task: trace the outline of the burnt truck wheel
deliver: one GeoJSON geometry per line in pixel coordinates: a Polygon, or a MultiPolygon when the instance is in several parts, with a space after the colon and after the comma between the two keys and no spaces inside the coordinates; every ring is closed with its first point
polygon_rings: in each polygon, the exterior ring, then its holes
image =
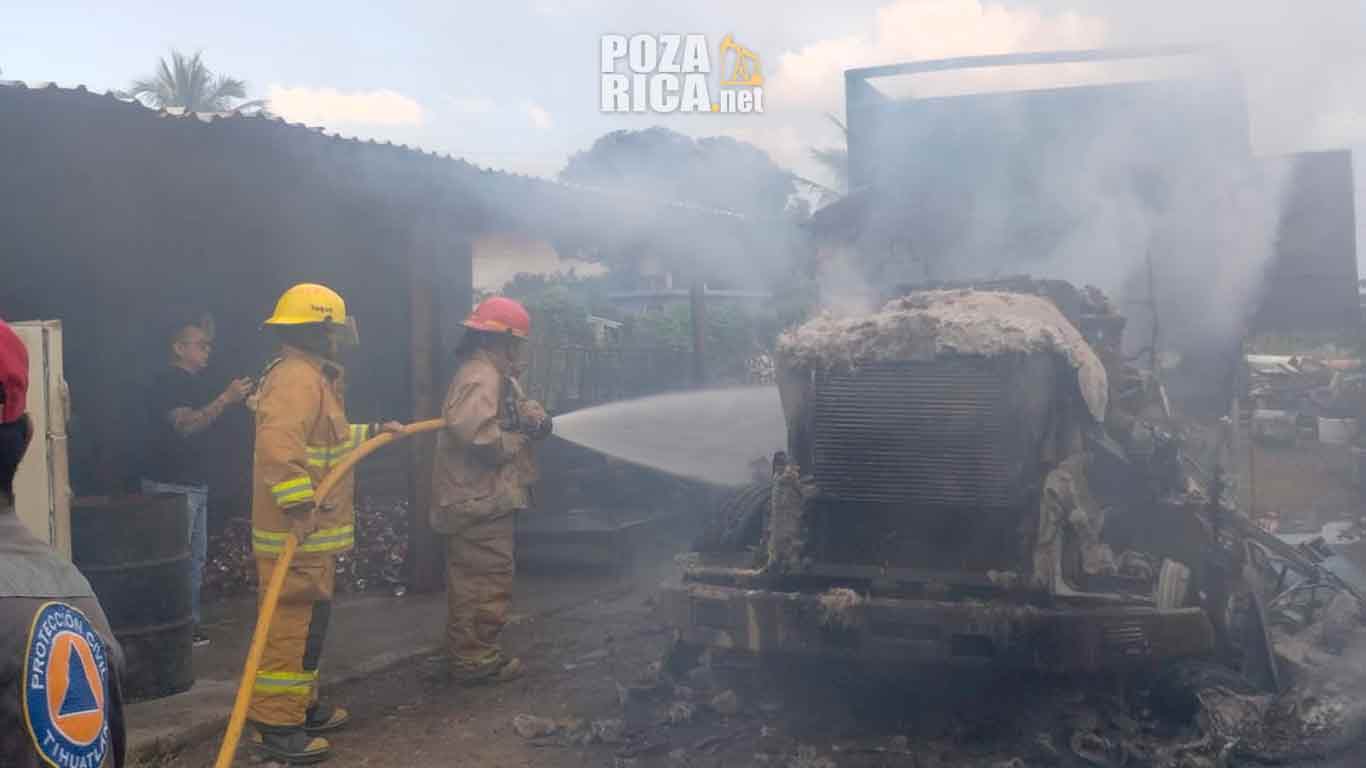
{"type": "Polygon", "coordinates": [[[676,634],[665,653],[662,663],[663,670],[674,679],[682,679],[690,672],[699,666],[705,649],[699,645],[685,642],[676,634]]]}
{"type": "Polygon", "coordinates": [[[758,545],[761,539],[771,500],[772,487],[770,483],[756,483],[726,495],[720,501],[706,528],[693,545],[696,552],[741,552],[758,545]]]}
{"type": "Polygon", "coordinates": [[[1222,688],[1239,695],[1254,695],[1259,692],[1256,686],[1237,671],[1215,661],[1206,659],[1186,659],[1172,663],[1157,673],[1151,689],[1153,710],[1167,721],[1182,723],[1192,723],[1201,708],[1197,694],[1206,688],[1222,688]]]}

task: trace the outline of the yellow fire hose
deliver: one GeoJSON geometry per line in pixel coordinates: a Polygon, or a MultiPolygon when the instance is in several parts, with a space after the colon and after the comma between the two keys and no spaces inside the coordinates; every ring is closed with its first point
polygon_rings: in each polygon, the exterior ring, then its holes
{"type": "MultiPolygon", "coordinates": [[[[229,768],[235,756],[245,722],[253,684],[264,650],[266,640],[281,593],[284,579],[296,550],[298,542],[292,534],[286,537],[285,546],[278,559],[260,607],[252,640],[226,733],[215,763],[215,768],[229,768]]],[[[315,500],[325,499],[342,479],[353,470],[357,463],[378,449],[396,441],[417,434],[438,430],[445,424],[440,418],[407,424],[398,433],[385,433],[367,440],[340,461],[321,481],[315,491],[315,500]]]]}

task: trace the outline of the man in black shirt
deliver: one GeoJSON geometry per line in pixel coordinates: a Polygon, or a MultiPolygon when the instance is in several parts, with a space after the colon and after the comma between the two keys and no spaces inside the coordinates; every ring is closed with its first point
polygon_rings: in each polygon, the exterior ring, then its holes
{"type": "Polygon", "coordinates": [[[227,408],[242,402],[251,391],[252,381],[246,378],[234,379],[216,396],[201,375],[208,364],[212,348],[213,333],[211,320],[206,319],[196,323],[186,323],[176,328],[170,340],[170,365],[155,378],[149,390],[148,410],[152,439],[142,482],[143,493],[180,493],[187,498],[191,516],[192,610],[195,623],[194,642],[196,646],[208,644],[208,638],[200,630],[200,589],[207,548],[207,432],[227,408]]]}

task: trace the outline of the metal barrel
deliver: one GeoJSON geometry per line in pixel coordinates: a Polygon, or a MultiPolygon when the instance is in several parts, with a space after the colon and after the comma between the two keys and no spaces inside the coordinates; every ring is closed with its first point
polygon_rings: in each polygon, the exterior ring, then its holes
{"type": "Polygon", "coordinates": [[[192,660],[193,636],[188,500],[174,493],[149,496],[75,499],[71,508],[73,561],[90,582],[124,652],[126,667],[123,685],[126,698],[133,700],[159,698],[189,689],[194,679],[192,660]]]}

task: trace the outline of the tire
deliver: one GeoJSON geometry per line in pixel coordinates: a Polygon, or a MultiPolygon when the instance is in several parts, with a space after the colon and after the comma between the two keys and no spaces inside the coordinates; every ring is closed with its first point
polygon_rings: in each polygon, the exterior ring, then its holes
{"type": "Polygon", "coordinates": [[[663,670],[674,679],[680,680],[699,665],[705,649],[700,646],[684,642],[676,636],[666,651],[663,661],[663,670]]]}
{"type": "Polygon", "coordinates": [[[720,501],[706,528],[693,546],[698,552],[740,552],[759,544],[767,518],[768,509],[771,502],[772,485],[768,483],[756,483],[726,495],[720,501]]]}
{"type": "Polygon", "coordinates": [[[772,484],[766,483],[751,486],[738,494],[723,519],[729,521],[728,526],[721,538],[721,545],[725,551],[743,551],[759,544],[766,524],[772,496],[772,484]]]}
{"type": "Polygon", "coordinates": [[[1173,663],[1159,671],[1153,684],[1152,692],[1154,709],[1162,714],[1164,718],[1183,723],[1192,722],[1199,710],[1198,692],[1207,688],[1220,687],[1240,695],[1253,695],[1259,693],[1258,688],[1237,671],[1216,662],[1202,659],[1188,659],[1173,663]]]}

